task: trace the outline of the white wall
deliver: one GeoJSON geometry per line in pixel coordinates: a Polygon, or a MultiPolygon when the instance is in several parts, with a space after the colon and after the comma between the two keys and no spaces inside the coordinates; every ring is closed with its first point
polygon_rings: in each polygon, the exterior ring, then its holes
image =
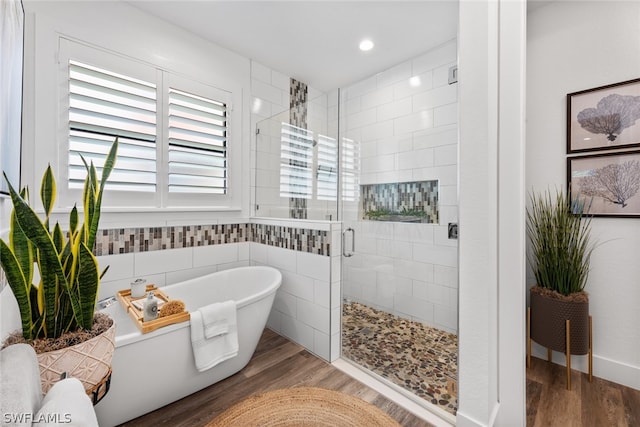
{"type": "Polygon", "coordinates": [[[459,167],[460,204],[459,271],[460,300],[459,329],[459,408],[457,414],[457,426],[523,426],[526,422],[525,414],[524,325],[524,187],[523,183],[524,143],[523,138],[525,3],[508,0],[486,0],[482,1],[461,1],[460,6],[459,39],[460,160],[459,167]]]}
{"type": "Polygon", "coordinates": [[[421,55],[343,89],[343,135],[360,143],[361,163],[360,185],[432,180],[439,180],[439,224],[413,224],[359,220],[357,203],[344,202],[345,227],[354,227],[356,235],[356,249],[354,257],[345,259],[344,296],[400,316],[429,324],[456,334],[458,317],[457,240],[448,239],[448,223],[457,222],[458,102],[457,84],[448,85],[448,69],[456,64],[457,45],[454,39],[421,55]]]}
{"type": "MultiPolygon", "coordinates": [[[[64,167],[65,154],[62,149],[67,134],[59,99],[65,79],[59,74],[57,59],[59,38],[62,36],[124,56],[233,93],[232,134],[234,138],[229,147],[230,165],[230,192],[238,196],[228,209],[188,209],[122,208],[117,211],[105,207],[102,225],[113,224],[120,226],[147,225],[166,225],[168,220],[199,222],[208,218],[249,216],[249,124],[250,60],[200,38],[188,32],[142,12],[122,2],[26,1],[25,8],[27,15],[26,38],[23,155],[23,183],[34,189],[38,188],[42,173],[50,162],[55,172],[64,167]]],[[[59,197],[58,206],[63,208],[64,201],[59,197]]],[[[109,196],[105,195],[106,206],[109,196]]],[[[59,188],[65,184],[59,181],[59,188]]]]}
{"type": "MultiPolygon", "coordinates": [[[[536,10],[528,16],[527,73],[527,143],[526,188],[541,191],[549,188],[566,188],[566,94],[640,77],[640,2],[585,1],[580,2],[556,2],[536,10]]],[[[593,317],[594,375],[640,389],[640,296],[638,255],[640,251],[640,218],[594,218],[592,235],[603,244],[595,250],[586,290],[590,295],[590,312],[593,317]]],[[[573,356],[572,368],[587,371],[586,357],[573,356]]],[[[564,363],[564,356],[555,354],[556,363],[564,363]]],[[[543,357],[543,349],[536,347],[536,354],[543,357]]],[[[535,281],[530,276],[529,285],[535,281]]]]}

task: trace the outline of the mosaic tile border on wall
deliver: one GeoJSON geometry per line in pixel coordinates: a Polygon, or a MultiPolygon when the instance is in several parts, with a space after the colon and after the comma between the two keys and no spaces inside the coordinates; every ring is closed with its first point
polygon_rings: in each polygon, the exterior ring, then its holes
{"type": "Polygon", "coordinates": [[[325,256],[330,256],[330,236],[328,231],[291,227],[246,223],[222,224],[179,226],[124,228],[108,229],[100,230],[97,235],[94,250],[96,256],[142,252],[244,242],[254,242],[304,252],[312,253],[325,256]]]}
{"type": "Polygon", "coordinates": [[[205,246],[217,244],[234,243],[248,241],[250,234],[250,224],[244,223],[242,224],[224,224],[202,225],[154,227],[107,229],[98,232],[94,249],[95,255],[104,255],[119,254],[201,246],[205,246]]]}
{"type": "Polygon", "coordinates": [[[330,256],[330,236],[328,231],[289,227],[258,224],[252,224],[253,234],[253,242],[304,252],[330,256]]]}

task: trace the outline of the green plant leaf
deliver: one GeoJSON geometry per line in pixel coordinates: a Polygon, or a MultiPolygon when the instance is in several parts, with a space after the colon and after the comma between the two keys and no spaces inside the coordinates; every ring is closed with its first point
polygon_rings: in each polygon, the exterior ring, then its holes
{"type": "Polygon", "coordinates": [[[106,266],[100,275],[100,280],[102,280],[102,279],[109,269],[110,265],[106,266]]]}
{"type": "Polygon", "coordinates": [[[55,330],[56,310],[56,301],[58,294],[58,284],[67,282],[54,244],[50,234],[36,214],[26,202],[15,190],[11,184],[9,184],[9,189],[15,212],[17,221],[26,236],[37,249],[37,258],[43,285],[44,314],[45,318],[44,322],[47,336],[53,335],[55,330]]]}
{"type": "Polygon", "coordinates": [[[102,175],[100,185],[100,191],[102,192],[107,181],[115,165],[115,164],[119,142],[119,138],[116,136],[114,143],[111,148],[108,154],[103,167],[102,175]]]}
{"type": "Polygon", "coordinates": [[[31,284],[27,282],[20,267],[20,264],[14,253],[4,240],[0,239],[0,259],[3,270],[4,270],[9,284],[17,301],[20,313],[23,335],[25,339],[32,339],[31,333],[33,328],[31,313],[32,315],[31,302],[29,297],[31,284]]]}
{"type": "Polygon", "coordinates": [[[9,236],[9,246],[14,253],[19,264],[23,275],[24,275],[26,283],[30,286],[33,280],[34,266],[34,248],[22,230],[16,219],[15,210],[12,209],[9,236]]]}
{"type": "Polygon", "coordinates": [[[584,204],[573,204],[561,191],[557,191],[554,199],[549,191],[543,194],[530,194],[530,201],[526,217],[526,228],[530,243],[528,258],[534,272],[538,286],[544,287],[566,295],[584,290],[586,284],[589,270],[591,253],[595,247],[590,241],[590,231],[591,217],[583,211],[584,204]]]}
{"type": "Polygon", "coordinates": [[[94,214],[95,205],[96,187],[95,181],[96,177],[95,170],[93,163],[89,166],[81,155],[81,158],[87,171],[87,175],[85,180],[83,192],[83,202],[84,216],[83,231],[82,238],[86,243],[89,235],[90,237],[90,230],[94,214]]]}
{"type": "Polygon", "coordinates": [[[98,263],[95,257],[85,244],[81,242],[79,249],[79,268],[77,278],[77,287],[80,312],[75,316],[80,326],[86,329],[90,329],[93,321],[96,299],[99,283],[98,263]]]}
{"type": "Polygon", "coordinates": [[[46,219],[45,220],[45,227],[49,230],[49,217],[55,203],[56,193],[56,183],[55,178],[50,165],[48,165],[47,169],[46,169],[41,182],[41,189],[40,191],[41,199],[45,212],[46,219]]]}
{"type": "Polygon", "coordinates": [[[58,222],[56,222],[56,223],[53,230],[52,235],[54,245],[58,254],[62,253],[64,245],[64,236],[61,228],[58,222]]]}
{"type": "Polygon", "coordinates": [[[116,137],[103,166],[102,175],[99,188],[96,194],[94,202],[95,206],[91,219],[91,223],[88,231],[89,231],[86,242],[88,247],[92,249],[95,243],[95,238],[98,228],[100,216],[103,193],[106,183],[115,165],[119,141],[118,137],[116,137]]]}
{"type": "MultiPolygon", "coordinates": [[[[31,286],[30,290],[29,297],[31,304],[31,311],[32,327],[30,333],[32,339],[36,338],[42,335],[43,327],[42,323],[43,319],[39,310],[38,303],[38,288],[35,286],[31,286]]],[[[24,328],[23,333],[24,335],[24,328]]]]}
{"type": "Polygon", "coordinates": [[[70,219],[69,224],[70,222],[69,229],[69,234],[72,235],[76,232],[78,224],[78,213],[76,205],[75,204],[70,212],[70,219]]]}

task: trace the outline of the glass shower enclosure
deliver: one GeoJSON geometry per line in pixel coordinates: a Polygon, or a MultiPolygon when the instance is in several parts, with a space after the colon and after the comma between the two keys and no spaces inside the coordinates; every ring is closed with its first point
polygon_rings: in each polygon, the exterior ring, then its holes
{"type": "MultiPolygon", "coordinates": [[[[338,265],[330,265],[340,271],[339,309],[331,310],[331,334],[335,323],[340,339],[331,342],[331,355],[338,355],[421,403],[453,417],[457,409],[457,338],[458,268],[456,231],[457,215],[457,87],[447,81],[448,69],[455,65],[457,45],[454,39],[433,51],[401,65],[417,73],[400,77],[381,74],[282,112],[257,123],[256,134],[254,196],[255,217],[316,222],[331,221],[330,232],[339,229],[340,256],[338,265]]],[[[336,249],[336,236],[332,236],[332,250],[336,249]]],[[[296,222],[298,227],[305,227],[304,222],[296,222]]]]}
{"type": "Polygon", "coordinates": [[[255,217],[337,221],[338,212],[338,164],[337,109],[327,104],[331,98],[336,106],[337,98],[323,95],[300,106],[284,111],[257,123],[256,131],[255,196],[255,217]],[[336,116],[330,118],[329,112],[336,116]]]}

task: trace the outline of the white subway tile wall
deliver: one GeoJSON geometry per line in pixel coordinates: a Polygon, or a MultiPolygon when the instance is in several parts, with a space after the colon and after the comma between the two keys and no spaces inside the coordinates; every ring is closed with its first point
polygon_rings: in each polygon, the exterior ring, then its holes
{"type": "MultiPolygon", "coordinates": [[[[265,264],[273,266],[280,270],[283,276],[283,282],[281,288],[277,291],[274,307],[267,323],[268,327],[302,345],[310,351],[326,360],[330,360],[334,351],[331,345],[331,339],[332,333],[330,311],[333,306],[339,307],[339,299],[332,298],[332,291],[336,291],[331,282],[331,260],[335,257],[329,257],[316,254],[274,247],[267,246],[265,258],[260,242],[251,242],[252,264],[265,264]]],[[[339,281],[337,281],[337,290],[339,293],[339,281]]],[[[335,331],[339,335],[339,326],[335,331]]]]}
{"type": "Polygon", "coordinates": [[[141,277],[159,287],[229,268],[252,265],[268,265],[278,268],[283,273],[283,283],[277,294],[268,323],[270,328],[290,338],[326,360],[335,359],[338,351],[332,344],[339,335],[339,323],[335,330],[336,313],[339,322],[340,292],[340,224],[269,220],[261,223],[224,224],[105,230],[100,233],[100,247],[106,254],[97,253],[100,267],[110,266],[101,284],[99,299],[112,296],[119,290],[128,288],[133,280],[141,277]],[[300,228],[301,225],[316,225],[319,229],[300,228]],[[184,247],[170,249],[178,240],[184,247]]]}
{"type": "MultiPolygon", "coordinates": [[[[280,130],[279,124],[280,120],[275,119],[270,121],[263,121],[289,109],[290,78],[255,61],[251,61],[251,148],[250,152],[252,169],[250,189],[252,203],[251,210],[251,215],[268,215],[271,204],[276,212],[281,203],[279,195],[279,153],[276,149],[281,141],[276,137],[280,130]],[[265,123],[269,126],[261,128],[261,133],[258,137],[254,132],[259,122],[265,123]],[[276,129],[269,129],[271,123],[277,124],[276,129]],[[260,210],[256,211],[256,205],[260,206],[260,210]]],[[[288,216],[288,199],[285,205],[282,205],[281,216],[288,216]]],[[[288,113],[282,115],[282,121],[289,121],[288,113]]]]}
{"type": "Polygon", "coordinates": [[[448,239],[448,222],[457,222],[457,165],[458,161],[457,106],[457,84],[448,85],[448,69],[456,65],[457,41],[452,40],[422,55],[344,89],[343,126],[347,134],[361,143],[361,185],[371,186],[416,181],[438,180],[438,224],[378,223],[359,221],[358,206],[345,204],[345,226],[356,229],[356,254],[345,260],[343,287],[345,297],[406,318],[422,321],[450,332],[457,332],[457,240],[448,239]]]}

